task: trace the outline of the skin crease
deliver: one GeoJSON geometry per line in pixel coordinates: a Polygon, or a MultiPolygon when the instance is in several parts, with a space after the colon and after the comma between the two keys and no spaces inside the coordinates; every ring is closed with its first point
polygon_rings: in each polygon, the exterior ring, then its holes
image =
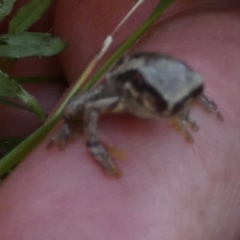
{"type": "MultiPolygon", "coordinates": [[[[80,239],[129,240],[142,239],[146,240],[165,239],[213,240],[218,239],[230,240],[239,239],[240,209],[239,149],[238,144],[240,140],[239,107],[239,66],[238,62],[240,49],[239,40],[239,4],[228,1],[218,1],[209,8],[205,5],[194,10],[185,12],[183,10],[200,2],[178,1],[172,11],[181,9],[181,13],[155,26],[143,40],[132,51],[153,50],[167,52],[186,61],[204,76],[206,87],[206,94],[217,102],[219,108],[225,118],[225,122],[221,123],[197,107],[192,108],[191,115],[200,127],[199,133],[192,133],[196,141],[192,144],[186,143],[180,134],[171,129],[169,120],[143,120],[128,116],[111,116],[102,118],[100,126],[101,136],[105,141],[125,150],[127,154],[126,160],[117,162],[123,172],[123,178],[118,180],[105,177],[89,156],[83,142],[82,132],[79,140],[71,143],[65,151],[60,151],[57,147],[49,151],[45,149],[50,136],[43,141],[10,176],[0,188],[0,240],[39,239],[80,239]]],[[[102,9],[95,5],[95,1],[67,1],[61,0],[56,8],[55,25],[55,32],[72,44],[59,58],[69,81],[73,81],[99,47],[103,37],[111,31],[117,18],[107,4],[107,0],[102,2],[105,11],[110,13],[110,20],[107,14],[103,14],[101,22],[97,15],[102,9]],[[81,13],[88,9],[86,25],[82,23],[81,13]],[[89,16],[97,16],[90,22],[89,16]],[[89,33],[93,36],[89,45],[89,33]],[[80,54],[85,51],[89,54],[80,54]]],[[[125,0],[115,8],[122,12],[120,5],[130,4],[133,2],[125,0]]]]}

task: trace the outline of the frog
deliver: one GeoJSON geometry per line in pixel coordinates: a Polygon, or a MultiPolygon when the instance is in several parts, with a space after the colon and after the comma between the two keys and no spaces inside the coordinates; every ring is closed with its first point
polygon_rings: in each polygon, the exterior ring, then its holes
{"type": "Polygon", "coordinates": [[[104,81],[97,86],[91,89],[77,94],[68,102],[63,111],[62,115],[64,122],[61,127],[59,133],[49,141],[48,148],[52,147],[57,142],[60,148],[65,148],[67,142],[75,136],[81,127],[83,127],[87,149],[106,175],[119,178],[123,174],[112,157],[108,147],[100,140],[98,132],[98,124],[100,116],[104,114],[110,114],[127,113],[140,118],[170,118],[174,119],[175,127],[182,132],[188,142],[193,142],[194,140],[189,130],[198,131],[199,128],[196,122],[190,118],[190,109],[194,102],[198,102],[206,111],[215,115],[218,120],[223,121],[223,117],[217,107],[216,103],[204,94],[204,85],[202,76],[183,61],[167,54],[155,52],[139,52],[137,53],[127,54],[118,60],[106,75],[104,81]]]}

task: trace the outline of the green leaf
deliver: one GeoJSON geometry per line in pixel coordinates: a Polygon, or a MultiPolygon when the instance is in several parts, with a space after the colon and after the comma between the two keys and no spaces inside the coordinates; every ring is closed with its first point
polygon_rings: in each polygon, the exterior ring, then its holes
{"type": "Polygon", "coordinates": [[[6,34],[0,36],[0,56],[4,57],[15,58],[20,58],[32,56],[45,56],[45,57],[54,55],[58,53],[64,49],[67,45],[65,41],[48,33],[23,32],[16,34],[6,34]]]}
{"type": "Polygon", "coordinates": [[[17,93],[19,89],[19,85],[12,79],[6,74],[1,71],[0,72],[0,96],[2,97],[13,98],[17,96],[17,93]]]}
{"type": "Polygon", "coordinates": [[[19,85],[20,87],[19,91],[18,92],[17,97],[25,103],[37,116],[40,120],[44,120],[46,117],[46,115],[40,105],[38,101],[35,97],[31,95],[19,85]]]}
{"type": "Polygon", "coordinates": [[[9,15],[12,10],[12,8],[14,4],[17,1],[15,0],[3,0],[0,5],[0,22],[7,16],[9,15]]]}
{"type": "Polygon", "coordinates": [[[52,1],[53,0],[31,0],[21,8],[10,22],[9,25],[9,32],[12,33],[17,33],[25,31],[27,29],[37,21],[39,20],[50,5],[52,1]]]}
{"type": "Polygon", "coordinates": [[[35,113],[39,119],[45,119],[45,115],[40,105],[35,97],[30,95],[27,91],[22,88],[15,80],[11,78],[6,74],[1,71],[0,72],[0,97],[13,98],[17,98],[21,100],[27,105],[29,109],[35,113]]]}
{"type": "Polygon", "coordinates": [[[0,104],[5,105],[12,107],[18,108],[19,109],[26,110],[32,112],[31,109],[28,108],[17,103],[11,101],[3,97],[0,97],[0,104]]]}

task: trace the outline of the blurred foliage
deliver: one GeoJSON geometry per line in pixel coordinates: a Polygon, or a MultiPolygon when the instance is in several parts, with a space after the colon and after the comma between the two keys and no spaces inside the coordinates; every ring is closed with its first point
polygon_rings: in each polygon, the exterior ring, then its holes
{"type": "MultiPolygon", "coordinates": [[[[33,113],[41,120],[45,119],[46,115],[44,112],[37,99],[24,89],[20,84],[20,83],[10,76],[6,70],[10,70],[19,58],[23,58],[32,56],[43,57],[53,56],[65,49],[67,45],[65,41],[49,33],[31,32],[26,30],[39,20],[43,15],[51,4],[53,0],[30,0],[27,4],[23,5],[12,18],[9,23],[8,33],[0,35],[0,104],[9,106],[10,107],[18,108],[33,113]],[[23,104],[23,105],[16,103],[15,99],[20,100],[23,104]]],[[[3,0],[0,4],[0,22],[2,22],[11,12],[16,0],[3,0]]],[[[10,137],[0,139],[0,148],[7,153],[16,146],[16,137],[10,137]]],[[[36,83],[35,78],[28,78],[28,83],[36,83]]],[[[51,81],[48,76],[45,81],[42,76],[42,82],[51,81]]]]}

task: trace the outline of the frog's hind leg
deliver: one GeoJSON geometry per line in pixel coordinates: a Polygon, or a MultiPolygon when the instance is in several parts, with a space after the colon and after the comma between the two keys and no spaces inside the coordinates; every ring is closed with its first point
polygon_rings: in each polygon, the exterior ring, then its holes
{"type": "Polygon", "coordinates": [[[89,151],[96,161],[102,168],[105,174],[115,177],[121,177],[121,172],[116,164],[112,158],[109,151],[100,140],[98,134],[98,124],[99,116],[101,112],[105,112],[112,111],[118,104],[118,99],[109,100],[101,100],[88,104],[85,109],[83,119],[85,136],[86,140],[86,145],[89,151]]]}

